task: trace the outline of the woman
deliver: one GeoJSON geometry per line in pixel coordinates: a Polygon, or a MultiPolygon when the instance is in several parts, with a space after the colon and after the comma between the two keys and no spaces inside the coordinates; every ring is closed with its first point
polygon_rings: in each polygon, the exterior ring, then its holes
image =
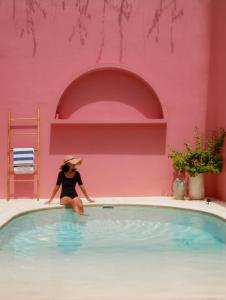
{"type": "Polygon", "coordinates": [[[79,186],[84,195],[89,202],[95,202],[91,199],[90,199],[82,182],[82,180],[80,174],[75,167],[76,165],[80,165],[82,161],[81,159],[76,158],[71,155],[67,155],[64,159],[64,163],[61,167],[61,171],[59,172],[57,180],[56,185],[53,190],[50,200],[45,203],[50,204],[54,198],[60,187],[61,184],[62,186],[61,194],[60,197],[60,204],[63,205],[68,206],[66,205],[72,206],[73,210],[81,215],[85,214],[84,213],[84,209],[83,204],[80,198],[79,198],[75,188],[77,182],[79,186]]]}

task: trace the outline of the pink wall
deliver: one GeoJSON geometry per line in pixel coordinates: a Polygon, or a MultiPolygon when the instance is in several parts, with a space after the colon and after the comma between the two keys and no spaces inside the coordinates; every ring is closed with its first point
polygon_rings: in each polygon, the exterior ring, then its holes
{"type": "MultiPolygon", "coordinates": [[[[7,112],[9,107],[15,116],[28,116],[35,113],[37,106],[41,111],[41,197],[48,197],[55,181],[59,166],[65,153],[74,153],[85,160],[80,168],[86,186],[91,196],[160,195],[171,195],[172,166],[167,157],[168,145],[180,147],[184,139],[190,140],[193,136],[194,126],[198,126],[205,133],[206,123],[211,27],[211,1],[184,0],[164,1],[158,0],[94,1],[22,1],[13,1],[2,0],[0,4],[0,66],[1,87],[0,92],[0,123],[2,134],[0,163],[3,177],[0,181],[1,198],[5,198],[6,188],[6,176],[7,112]],[[163,122],[159,124],[152,123],[153,118],[165,118],[167,125],[163,122]],[[60,117],[65,124],[59,124],[61,120],[54,120],[57,109],[60,117]],[[91,122],[91,124],[75,125],[79,121],[91,122]],[[97,70],[108,70],[106,74],[97,70]],[[120,124],[126,120],[131,124],[120,124]],[[111,121],[115,124],[105,124],[111,121]]],[[[30,186],[16,189],[16,196],[27,196],[30,186]]],[[[26,139],[15,142],[16,146],[30,146],[32,142],[26,139]]]]}
{"type": "MultiPolygon", "coordinates": [[[[225,82],[226,74],[226,9],[226,1],[222,0],[218,0],[216,1],[212,1],[212,28],[211,51],[211,55],[209,77],[209,90],[206,121],[207,125],[207,131],[208,133],[220,127],[226,128],[226,120],[225,116],[226,112],[226,86],[225,82]]],[[[224,200],[226,199],[226,188],[225,184],[226,180],[226,165],[223,166],[223,171],[220,175],[216,175],[212,176],[209,182],[209,194],[211,194],[217,198],[224,200]]],[[[225,161],[226,157],[226,146],[225,144],[223,155],[225,161]]]]}

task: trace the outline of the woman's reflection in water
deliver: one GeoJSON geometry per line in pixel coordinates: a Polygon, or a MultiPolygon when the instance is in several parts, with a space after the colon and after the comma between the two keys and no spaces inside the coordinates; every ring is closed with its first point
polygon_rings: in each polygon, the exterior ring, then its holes
{"type": "Polygon", "coordinates": [[[71,254],[77,251],[81,248],[82,244],[83,236],[83,232],[85,227],[86,221],[86,217],[82,217],[78,214],[74,214],[71,208],[66,208],[62,214],[61,220],[62,221],[57,224],[56,235],[56,242],[58,250],[63,254],[71,254]]]}

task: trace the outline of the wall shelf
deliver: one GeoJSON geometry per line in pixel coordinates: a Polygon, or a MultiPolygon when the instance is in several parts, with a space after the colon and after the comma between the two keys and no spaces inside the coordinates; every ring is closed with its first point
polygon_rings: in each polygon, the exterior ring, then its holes
{"type": "Polygon", "coordinates": [[[89,125],[120,125],[118,126],[127,125],[137,125],[135,126],[144,125],[165,125],[167,124],[166,119],[162,118],[160,119],[138,120],[111,120],[107,121],[103,120],[81,120],[75,121],[77,120],[61,119],[55,119],[51,121],[51,125],[57,126],[62,125],[74,125],[78,126],[89,125]]]}

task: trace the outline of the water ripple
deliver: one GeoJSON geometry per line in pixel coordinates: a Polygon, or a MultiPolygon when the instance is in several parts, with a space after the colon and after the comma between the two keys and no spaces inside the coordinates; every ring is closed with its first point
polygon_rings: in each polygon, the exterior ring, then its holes
{"type": "Polygon", "coordinates": [[[63,210],[54,210],[30,214],[17,218],[11,222],[1,230],[0,238],[1,252],[13,253],[16,256],[28,256],[33,257],[41,255],[62,254],[70,254],[79,252],[106,252],[110,253],[134,251],[148,251],[201,250],[221,248],[226,246],[221,235],[226,233],[226,226],[224,222],[220,224],[205,216],[187,214],[183,212],[179,214],[175,211],[165,210],[136,209],[132,208],[126,210],[123,208],[114,209],[114,212],[106,213],[100,208],[91,208],[89,211],[89,216],[83,218],[76,215],[71,211],[63,210]]]}

